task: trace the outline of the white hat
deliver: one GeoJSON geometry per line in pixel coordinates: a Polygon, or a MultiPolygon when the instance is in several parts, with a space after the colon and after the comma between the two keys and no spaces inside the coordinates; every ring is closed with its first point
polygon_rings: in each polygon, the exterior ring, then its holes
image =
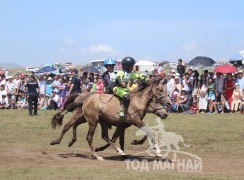
{"type": "Polygon", "coordinates": [[[47,81],[50,81],[48,80],[52,81],[53,80],[52,77],[48,77],[47,81]]]}
{"type": "Polygon", "coordinates": [[[176,73],[176,76],[180,76],[180,74],[178,73],[176,73]]]}
{"type": "Polygon", "coordinates": [[[235,83],[235,86],[239,85],[239,83],[235,83]]]}
{"type": "Polygon", "coordinates": [[[183,87],[181,91],[185,91],[186,93],[186,89],[184,88],[183,87]]]}
{"type": "Polygon", "coordinates": [[[178,76],[176,76],[175,79],[180,79],[180,77],[178,76]]]}
{"type": "Polygon", "coordinates": [[[243,72],[244,71],[240,70],[239,69],[238,74],[241,73],[243,74],[243,72]]]}
{"type": "Polygon", "coordinates": [[[12,76],[8,76],[8,79],[12,79],[12,76]]]}
{"type": "Polygon", "coordinates": [[[55,89],[51,91],[57,93],[58,91],[59,90],[55,89]]]}

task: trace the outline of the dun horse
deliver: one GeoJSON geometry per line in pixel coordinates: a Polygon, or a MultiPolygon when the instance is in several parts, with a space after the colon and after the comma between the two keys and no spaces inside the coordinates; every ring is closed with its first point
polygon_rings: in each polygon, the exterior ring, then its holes
{"type": "MultiPolygon", "coordinates": [[[[95,93],[76,93],[78,94],[73,94],[68,96],[63,109],[62,111],[57,113],[53,116],[51,126],[55,129],[57,125],[62,125],[62,121],[63,119],[65,114],[69,112],[73,112],[73,114],[70,120],[64,127],[58,139],[51,141],[50,145],[60,144],[61,141],[66,132],[73,126],[73,137],[67,146],[71,147],[76,140],[76,130],[79,125],[86,122],[86,121],[82,113],[80,108],[76,108],[81,104],[89,97],[95,93]]],[[[147,108],[147,112],[156,114],[158,116],[164,120],[167,116],[167,108],[165,103],[164,102],[160,102],[153,100],[155,101],[150,101],[150,103],[147,108]]],[[[112,138],[112,142],[116,141],[119,136],[120,138],[120,146],[123,151],[124,149],[124,134],[125,128],[126,128],[132,125],[126,123],[125,125],[121,125],[120,128],[117,128],[112,138]]],[[[106,145],[96,149],[96,151],[102,151],[111,145],[107,144],[106,145]]],[[[145,141],[146,139],[144,136],[143,140],[145,141]]]]}
{"type": "Polygon", "coordinates": [[[147,136],[151,141],[153,145],[156,150],[156,155],[161,157],[161,151],[156,143],[155,139],[151,131],[142,121],[142,120],[145,115],[147,107],[151,100],[155,99],[159,101],[167,101],[168,105],[170,102],[164,87],[160,82],[159,86],[156,81],[152,81],[147,84],[145,88],[139,91],[132,96],[130,104],[126,112],[126,116],[123,118],[120,117],[118,113],[120,110],[120,101],[116,98],[111,98],[111,95],[105,94],[102,97],[98,94],[93,95],[84,102],[82,106],[82,111],[88,123],[89,127],[88,133],[86,137],[92,153],[93,157],[99,160],[104,159],[98,155],[95,151],[93,144],[93,136],[96,129],[98,123],[100,123],[102,130],[102,138],[111,146],[121,155],[125,155],[123,151],[112,142],[109,138],[108,133],[108,129],[110,125],[118,126],[122,124],[127,123],[132,124],[141,129],[147,136]],[[103,103],[107,101],[109,103],[103,103]]]}

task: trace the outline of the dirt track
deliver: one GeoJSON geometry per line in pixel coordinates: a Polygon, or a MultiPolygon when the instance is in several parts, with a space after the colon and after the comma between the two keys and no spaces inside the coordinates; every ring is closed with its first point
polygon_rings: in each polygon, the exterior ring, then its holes
{"type": "MultiPolygon", "coordinates": [[[[116,153],[102,153],[105,160],[101,161],[93,160],[89,154],[89,151],[85,154],[78,153],[55,151],[57,152],[37,151],[27,150],[23,148],[8,149],[10,150],[7,152],[2,152],[0,155],[0,166],[16,167],[21,166],[21,167],[26,166],[55,166],[60,167],[58,166],[89,167],[97,168],[102,167],[121,169],[126,169],[126,164],[120,156],[116,156],[115,157],[116,153]]],[[[201,173],[207,174],[236,175],[240,175],[244,176],[244,160],[230,158],[226,157],[216,156],[210,157],[203,157],[203,172],[201,173]]],[[[137,158],[134,155],[133,158],[137,158]]],[[[151,157],[148,159],[152,159],[151,157]]]]}

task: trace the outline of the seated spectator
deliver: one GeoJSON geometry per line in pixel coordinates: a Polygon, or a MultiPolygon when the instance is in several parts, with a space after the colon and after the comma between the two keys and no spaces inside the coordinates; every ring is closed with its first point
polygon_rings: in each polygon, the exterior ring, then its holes
{"type": "Polygon", "coordinates": [[[16,106],[17,104],[17,109],[26,109],[28,106],[24,95],[23,94],[20,96],[18,96],[18,100],[16,106]]]}
{"type": "Polygon", "coordinates": [[[60,100],[59,95],[58,95],[56,90],[52,90],[52,94],[50,100],[49,100],[47,109],[50,110],[57,110],[59,108],[60,104],[60,100]]]}
{"type": "Polygon", "coordinates": [[[174,104],[177,106],[177,111],[179,112],[183,112],[181,111],[185,112],[189,110],[189,106],[188,95],[187,96],[185,88],[182,88],[181,95],[179,97],[179,101],[174,104]]]}
{"type": "Polygon", "coordinates": [[[215,112],[220,113],[224,113],[225,105],[225,99],[222,93],[220,92],[216,92],[216,99],[214,103],[214,106],[215,112]]]}
{"type": "Polygon", "coordinates": [[[38,109],[45,110],[47,110],[48,105],[50,98],[49,94],[47,94],[43,97],[42,97],[39,103],[39,105],[38,109]]]}
{"type": "Polygon", "coordinates": [[[197,107],[197,102],[195,101],[193,101],[193,103],[191,107],[190,108],[189,113],[191,114],[195,114],[199,112],[198,105],[197,107]]]}
{"type": "Polygon", "coordinates": [[[237,82],[234,87],[234,90],[232,96],[231,112],[237,112],[238,110],[239,105],[241,102],[242,96],[242,92],[240,88],[240,86],[237,82]]]}

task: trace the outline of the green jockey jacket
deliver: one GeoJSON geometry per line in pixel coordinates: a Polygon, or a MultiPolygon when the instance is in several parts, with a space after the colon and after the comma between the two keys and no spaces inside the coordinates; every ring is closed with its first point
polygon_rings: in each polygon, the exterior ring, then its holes
{"type": "Polygon", "coordinates": [[[140,76],[136,73],[133,72],[129,73],[125,72],[127,71],[122,70],[118,72],[116,78],[117,76],[117,80],[120,85],[122,81],[123,82],[129,83],[127,82],[131,79],[134,79],[132,80],[139,78],[140,76]]]}
{"type": "Polygon", "coordinates": [[[122,98],[129,93],[129,89],[126,87],[121,86],[121,83],[123,82],[127,83],[125,84],[127,85],[130,79],[136,79],[141,77],[136,73],[133,72],[129,73],[125,72],[127,71],[122,70],[118,72],[116,78],[117,85],[113,88],[114,93],[120,97],[122,98]]]}

